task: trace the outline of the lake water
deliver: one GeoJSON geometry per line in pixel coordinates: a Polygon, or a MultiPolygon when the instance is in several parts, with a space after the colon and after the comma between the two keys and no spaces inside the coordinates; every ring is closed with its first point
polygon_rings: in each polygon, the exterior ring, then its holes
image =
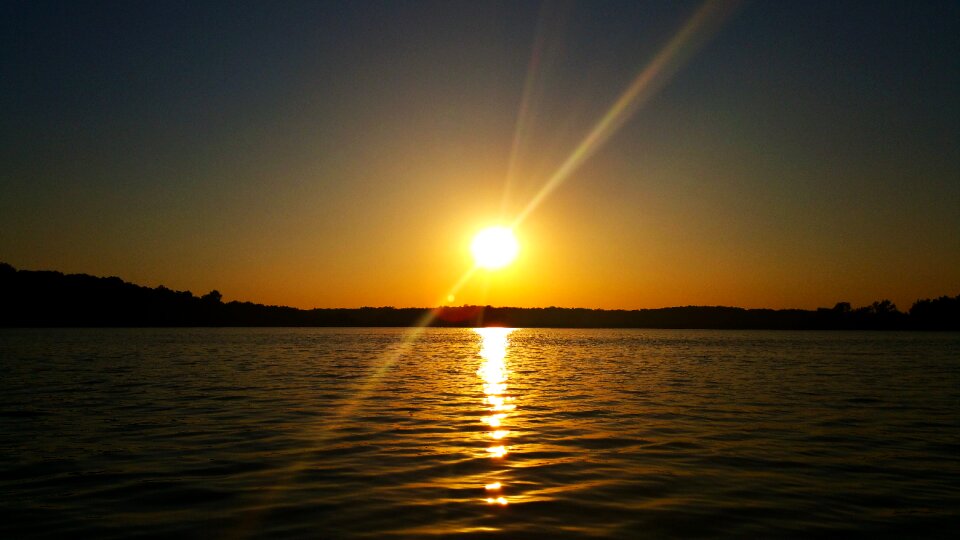
{"type": "Polygon", "coordinates": [[[426,538],[611,538],[954,537],[960,525],[960,334],[719,331],[499,329],[428,329],[416,335],[402,329],[0,329],[0,533],[1,537],[426,538]]]}

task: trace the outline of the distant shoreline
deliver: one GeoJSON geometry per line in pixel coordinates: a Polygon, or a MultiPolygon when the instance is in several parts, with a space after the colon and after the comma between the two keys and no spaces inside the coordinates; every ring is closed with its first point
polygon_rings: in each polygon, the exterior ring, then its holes
{"type": "Polygon", "coordinates": [[[960,295],[918,301],[906,312],[899,311],[895,305],[885,300],[856,308],[842,301],[833,307],[813,310],[789,309],[752,309],[718,306],[693,306],[630,310],[609,310],[578,308],[520,308],[467,305],[458,307],[416,308],[379,307],[302,309],[234,301],[225,303],[217,290],[199,297],[188,291],[174,291],[162,286],[151,288],[126,282],[116,277],[96,277],[84,274],[63,274],[59,272],[19,270],[0,262],[0,327],[152,327],[407,327],[416,326],[449,327],[504,326],[522,328],[610,328],[772,330],[895,330],[960,331],[960,295]]]}

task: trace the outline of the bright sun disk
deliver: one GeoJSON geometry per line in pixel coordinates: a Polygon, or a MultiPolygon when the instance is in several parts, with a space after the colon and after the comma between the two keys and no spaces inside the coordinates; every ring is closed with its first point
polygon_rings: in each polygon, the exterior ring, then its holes
{"type": "Polygon", "coordinates": [[[471,251],[478,266],[491,270],[502,268],[513,261],[519,250],[519,245],[511,230],[505,227],[497,226],[484,229],[477,233],[471,244],[471,251]]]}

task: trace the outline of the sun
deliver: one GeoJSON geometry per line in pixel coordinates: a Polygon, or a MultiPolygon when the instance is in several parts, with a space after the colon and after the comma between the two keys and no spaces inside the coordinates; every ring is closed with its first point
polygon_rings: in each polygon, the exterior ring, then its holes
{"type": "Polygon", "coordinates": [[[477,266],[492,270],[504,267],[514,260],[519,250],[519,245],[510,228],[499,226],[485,228],[478,232],[472,241],[471,250],[477,266]]]}

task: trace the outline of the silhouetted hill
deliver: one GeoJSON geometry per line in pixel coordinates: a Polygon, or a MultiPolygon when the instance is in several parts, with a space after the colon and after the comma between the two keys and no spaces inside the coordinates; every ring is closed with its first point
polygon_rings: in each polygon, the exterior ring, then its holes
{"type": "Polygon", "coordinates": [[[960,330],[960,296],[918,300],[908,313],[899,312],[895,305],[886,300],[856,309],[842,302],[833,307],[810,310],[787,309],[783,310],[695,306],[634,310],[596,310],[577,308],[520,308],[477,306],[444,307],[435,309],[419,308],[300,309],[233,301],[225,304],[216,290],[199,297],[188,291],[174,291],[162,286],[151,288],[128,283],[116,277],[101,278],[82,274],[67,275],[53,271],[19,271],[7,264],[0,263],[0,326],[39,327],[62,326],[80,327],[201,326],[409,326],[426,323],[432,326],[457,326],[500,325],[514,327],[647,328],[772,329],[883,329],[960,330]]]}

